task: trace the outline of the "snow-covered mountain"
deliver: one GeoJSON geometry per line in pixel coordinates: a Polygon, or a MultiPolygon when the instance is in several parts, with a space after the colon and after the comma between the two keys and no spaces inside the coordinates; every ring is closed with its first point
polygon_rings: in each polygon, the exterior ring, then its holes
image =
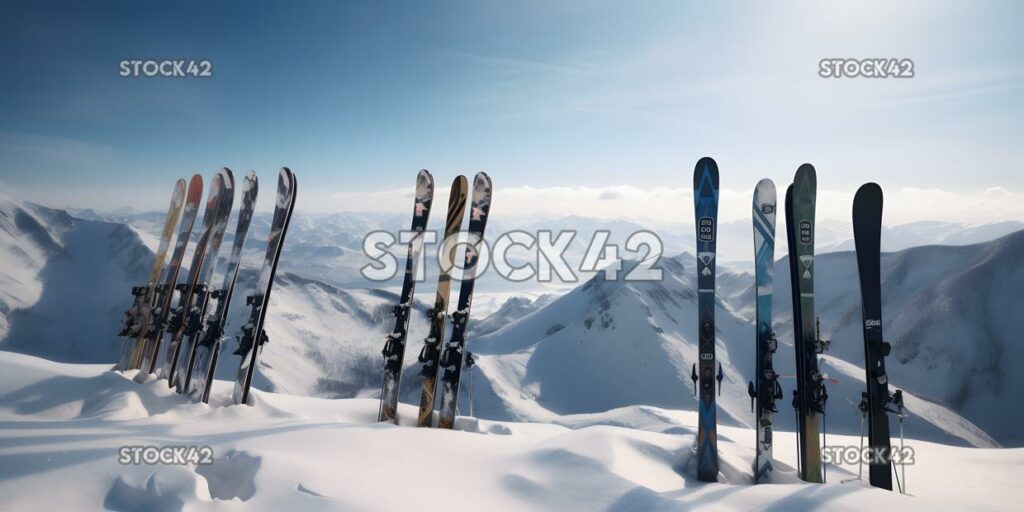
{"type": "MultiPolygon", "coordinates": [[[[564,295],[495,293],[490,317],[476,304],[470,348],[479,355],[473,394],[478,415],[491,418],[542,421],[564,414],[588,414],[639,404],[680,409],[695,409],[689,374],[696,353],[692,255],[685,254],[659,262],[666,278],[661,282],[627,282],[598,275],[564,295]]],[[[1014,343],[1020,329],[1020,297],[1010,292],[1021,283],[1021,232],[989,243],[962,247],[922,247],[883,256],[886,334],[895,347],[889,363],[892,383],[908,392],[908,429],[921,439],[982,446],[1000,443],[1018,446],[1023,422],[1014,393],[1022,359],[1014,343]]],[[[129,287],[145,279],[161,220],[160,215],[131,213],[131,227],[91,212],[86,219],[4,197],[0,206],[2,265],[0,272],[0,349],[29,353],[64,361],[111,362],[120,349],[119,316],[130,303],[129,287]]],[[[267,329],[270,335],[255,382],[258,388],[293,394],[329,397],[371,397],[379,393],[382,339],[392,326],[387,310],[397,297],[388,289],[342,286],[336,280],[353,260],[321,252],[320,247],[362,253],[352,233],[385,225],[400,229],[406,216],[296,216],[273,295],[267,329]]],[[[833,338],[833,349],[822,361],[830,377],[829,431],[857,433],[860,418],[846,400],[858,401],[863,379],[856,269],[850,252],[820,255],[818,301],[824,334],[833,338]]],[[[725,424],[748,427],[753,419],[745,389],[753,364],[752,277],[741,269],[719,267],[718,348],[725,375],[719,418],[725,424]]],[[[227,330],[234,333],[244,320],[243,302],[266,238],[266,219],[256,218],[227,330]]],[[[419,401],[418,352],[427,327],[424,313],[413,315],[402,397],[407,404],[419,401]]],[[[777,262],[777,328],[783,345],[790,344],[786,259],[777,262]]],[[[228,346],[217,378],[232,379],[236,360],[228,346]]],[[[968,237],[964,228],[931,226],[931,237],[968,237]]],[[[792,351],[784,345],[776,358],[782,374],[792,374],[792,351]]],[[[433,281],[421,285],[420,298],[430,298],[433,281]]],[[[781,413],[776,419],[788,429],[792,419],[781,413]]],[[[841,233],[842,226],[822,229],[822,233],[841,233]]],[[[428,305],[417,301],[416,310],[424,312],[428,305]]],[[[788,393],[795,381],[783,378],[788,393]]]]}
{"type": "Polygon", "coordinates": [[[60,361],[89,362],[109,362],[115,359],[122,343],[116,337],[131,286],[144,281],[152,264],[152,250],[146,246],[148,241],[155,249],[155,241],[123,224],[79,219],[64,212],[21,202],[0,194],[0,349],[22,352],[60,361]]]}
{"type": "MultiPolygon", "coordinates": [[[[557,415],[599,412],[632,404],[645,404],[666,408],[695,410],[697,406],[689,376],[697,355],[697,325],[694,257],[686,254],[660,262],[665,278],[662,282],[636,282],[603,279],[600,275],[583,286],[502,329],[473,341],[480,373],[477,382],[478,410],[481,416],[520,420],[543,420],[557,415]]],[[[753,425],[746,382],[753,373],[753,324],[740,308],[722,299],[716,310],[717,357],[726,375],[718,401],[718,422],[751,427],[753,425]]],[[[908,414],[906,426],[920,438],[988,447],[995,442],[983,431],[941,404],[916,396],[916,389],[927,390],[914,375],[890,369],[892,384],[904,390],[908,414]]],[[[861,420],[847,400],[859,401],[865,377],[853,349],[824,359],[823,370],[833,377],[828,385],[831,399],[828,430],[848,434],[857,434],[861,420]]],[[[793,350],[779,347],[776,368],[784,376],[793,374],[793,350]]],[[[727,273],[722,287],[726,297],[750,275],[727,273]]],[[[783,413],[775,418],[782,429],[793,429],[793,418],[783,413]]],[[[782,379],[787,398],[795,386],[795,378],[782,379]]],[[[788,292],[776,294],[776,303],[788,300],[788,292]]],[[[786,331],[779,325],[780,341],[787,344],[786,331]]]]}
{"type": "MultiPolygon", "coordinates": [[[[283,269],[345,287],[381,287],[382,283],[369,281],[361,276],[360,269],[370,262],[362,250],[363,237],[374,231],[397,232],[408,227],[410,214],[403,212],[390,214],[358,212],[327,214],[312,214],[296,212],[290,228],[282,262],[283,269]]],[[[624,243],[630,235],[639,231],[651,231],[661,240],[664,256],[694,251],[692,222],[668,222],[646,219],[617,220],[580,216],[561,216],[539,215],[535,218],[490,219],[486,240],[491,245],[501,233],[517,230],[530,233],[571,231],[575,234],[566,252],[566,259],[574,269],[583,258],[588,244],[600,230],[609,232],[608,243],[617,245],[624,254],[624,243]]],[[[923,245],[966,245],[984,242],[1024,229],[1024,222],[1011,221],[979,225],[934,221],[883,227],[882,250],[895,251],[923,245]]],[[[753,256],[752,227],[749,221],[720,222],[718,234],[719,261],[736,270],[751,270],[753,256]]],[[[162,226],[163,212],[122,212],[100,213],[90,210],[74,210],[72,214],[86,219],[125,223],[156,238],[162,226]]],[[[823,219],[816,226],[816,249],[819,254],[853,249],[852,227],[849,222],[823,219]]],[[[484,292],[506,292],[512,290],[525,294],[550,291],[550,287],[540,286],[536,282],[510,283],[489,272],[483,277],[480,287],[484,292]]],[[[270,213],[258,213],[254,218],[251,235],[265,240],[269,227],[270,213]]],[[[525,259],[536,260],[534,251],[512,252],[511,257],[518,263],[525,259]]],[[[428,228],[443,232],[443,215],[434,215],[428,228]]],[[[780,221],[778,239],[785,240],[785,223],[780,221]]],[[[258,258],[254,244],[249,246],[254,261],[258,258]]],[[[382,286],[400,286],[397,278],[382,286]]],[[[436,269],[431,265],[427,275],[432,277],[436,269]]],[[[586,280],[591,274],[577,276],[586,280]]]]}

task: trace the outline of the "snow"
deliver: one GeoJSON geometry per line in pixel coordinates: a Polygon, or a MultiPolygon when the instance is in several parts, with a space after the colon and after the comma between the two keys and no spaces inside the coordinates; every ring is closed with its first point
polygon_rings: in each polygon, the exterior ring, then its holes
{"type": "MultiPolygon", "coordinates": [[[[106,366],[58,363],[26,355],[0,351],[0,472],[0,495],[4,511],[65,510],[351,510],[636,511],[659,510],[1014,510],[1024,497],[1024,449],[961,448],[910,439],[917,463],[907,469],[910,496],[874,489],[859,481],[841,482],[856,477],[856,467],[829,467],[828,485],[806,484],[796,480],[794,434],[778,430],[775,451],[780,464],[770,483],[750,485],[754,432],[746,428],[720,427],[719,440],[722,468],[719,484],[696,482],[692,463],[696,418],[694,412],[635,405],[594,414],[556,416],[548,423],[497,422],[460,416],[455,431],[414,428],[415,408],[403,403],[400,426],[376,423],[377,400],[306,398],[256,391],[254,407],[230,405],[230,382],[218,381],[209,406],[173,394],[162,380],[133,381],[134,373],[111,373],[106,366]],[[210,446],[214,455],[212,465],[122,465],[117,462],[120,446],[210,446]]],[[[858,445],[857,437],[830,435],[829,444],[858,445]]]]}

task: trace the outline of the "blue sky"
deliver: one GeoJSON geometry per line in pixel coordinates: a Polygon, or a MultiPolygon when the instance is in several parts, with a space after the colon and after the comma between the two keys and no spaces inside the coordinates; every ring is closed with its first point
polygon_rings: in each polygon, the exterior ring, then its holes
{"type": "Polygon", "coordinates": [[[505,189],[509,214],[542,210],[613,216],[671,218],[678,202],[688,218],[690,173],[697,158],[708,154],[720,161],[723,187],[742,199],[765,176],[784,182],[804,160],[816,163],[822,190],[836,196],[835,216],[844,216],[856,186],[872,179],[884,185],[899,220],[973,215],[977,220],[1024,219],[1024,175],[1021,171],[1024,98],[1024,4],[1017,2],[820,2],[740,4],[699,2],[246,2],[104,3],[99,6],[15,1],[0,6],[0,182],[25,197],[57,206],[153,208],[164,201],[175,178],[198,171],[207,176],[224,164],[237,172],[255,168],[268,183],[280,165],[289,165],[300,177],[300,209],[326,211],[398,207],[420,168],[433,169],[440,185],[456,174],[487,170],[495,178],[497,209],[505,189]],[[915,60],[914,79],[824,79],[817,76],[818,60],[827,57],[895,57],[915,60]],[[133,59],[197,58],[213,62],[213,78],[126,78],[118,76],[118,62],[133,59]]]}

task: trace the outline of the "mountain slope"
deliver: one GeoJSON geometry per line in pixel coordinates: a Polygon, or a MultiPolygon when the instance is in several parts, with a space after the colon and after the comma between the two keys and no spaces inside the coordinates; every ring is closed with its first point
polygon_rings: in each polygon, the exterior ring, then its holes
{"type": "MultiPolygon", "coordinates": [[[[633,282],[604,279],[602,275],[518,321],[473,342],[480,370],[477,382],[478,411],[486,417],[544,420],[562,414],[599,412],[629,404],[644,404],[677,409],[696,410],[696,401],[689,376],[697,354],[695,288],[693,272],[695,257],[684,255],[659,262],[666,278],[660,282],[633,282]]],[[[719,423],[751,427],[753,421],[746,383],[753,370],[753,324],[727,301],[719,300],[716,313],[717,355],[725,377],[718,401],[719,423]]],[[[944,406],[917,397],[901,380],[893,379],[896,386],[903,387],[907,395],[907,427],[917,435],[937,441],[978,446],[993,446],[997,443],[983,431],[944,406]]],[[[859,401],[864,376],[858,365],[836,357],[825,357],[822,366],[836,378],[829,385],[830,401],[829,432],[858,433],[859,417],[846,400],[859,401]]],[[[793,351],[783,346],[776,357],[780,373],[792,375],[793,351]]],[[[779,428],[793,428],[793,418],[785,413],[788,403],[785,398],[775,419],[779,428]]],[[[796,381],[783,377],[786,398],[796,381]]],[[[737,274],[727,285],[738,286],[743,274],[737,274]]]]}
{"type": "Polygon", "coordinates": [[[4,265],[0,275],[0,348],[36,355],[59,361],[92,362],[111,362],[122,347],[116,335],[120,328],[121,313],[131,304],[130,287],[145,280],[152,255],[132,229],[122,224],[77,219],[62,211],[18,202],[0,195],[0,256],[4,265]]]}

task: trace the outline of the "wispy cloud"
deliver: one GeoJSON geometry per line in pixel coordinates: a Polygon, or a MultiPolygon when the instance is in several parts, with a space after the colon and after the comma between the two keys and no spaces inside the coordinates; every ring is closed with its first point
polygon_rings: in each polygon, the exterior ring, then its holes
{"type": "MultiPolygon", "coordinates": [[[[622,185],[603,187],[513,187],[496,189],[492,211],[495,216],[526,217],[540,214],[575,215],[602,218],[647,219],[675,222],[688,220],[693,216],[692,189],[687,187],[642,188],[622,185]]],[[[927,220],[966,223],[986,223],[1012,220],[1024,221],[1024,193],[1000,187],[977,190],[950,190],[904,187],[885,189],[885,223],[891,225],[927,220]]],[[[355,211],[401,212],[408,209],[413,193],[412,187],[400,189],[366,192],[339,192],[322,194],[318,197],[305,196],[302,205],[307,210],[320,212],[355,211]]],[[[823,189],[818,191],[818,218],[844,221],[850,220],[854,190],[837,190],[823,189]]],[[[724,189],[720,191],[720,218],[723,222],[750,218],[752,191],[724,189]]],[[[435,193],[435,201],[447,197],[447,189],[438,189],[435,193]]]]}

